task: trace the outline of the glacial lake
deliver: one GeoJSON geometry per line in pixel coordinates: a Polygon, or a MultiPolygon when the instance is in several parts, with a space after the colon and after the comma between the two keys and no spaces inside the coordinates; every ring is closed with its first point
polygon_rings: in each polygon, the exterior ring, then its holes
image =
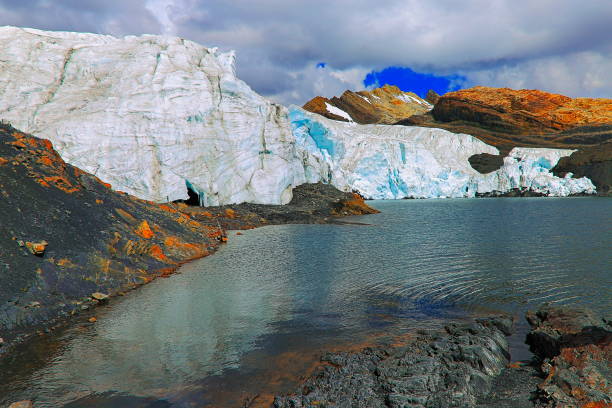
{"type": "Polygon", "coordinates": [[[612,305],[612,198],[543,198],[371,201],[382,214],[342,219],[367,225],[294,225],[272,226],[230,235],[229,243],[214,255],[182,267],[179,274],[161,279],[95,310],[97,323],[78,322],[20,349],[0,366],[0,406],[28,398],[39,407],[240,407],[245,400],[261,393],[256,402],[264,402],[270,393],[294,391],[297,376],[305,374],[323,351],[370,344],[423,328],[436,328],[453,319],[504,312],[517,316],[517,333],[510,338],[513,361],[530,357],[523,342],[527,327],[523,313],[543,303],[584,305],[609,315],[612,305]]]}

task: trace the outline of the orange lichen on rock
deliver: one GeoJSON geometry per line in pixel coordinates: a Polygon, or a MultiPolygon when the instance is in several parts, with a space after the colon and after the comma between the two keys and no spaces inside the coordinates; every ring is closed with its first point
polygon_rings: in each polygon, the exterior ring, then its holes
{"type": "Polygon", "coordinates": [[[581,408],[612,408],[612,403],[608,403],[603,401],[600,401],[596,402],[588,402],[581,406],[581,408]]]}
{"type": "Polygon", "coordinates": [[[135,231],[135,233],[143,238],[147,239],[151,239],[155,234],[151,228],[146,220],[143,220],[138,226],[135,231]]]}
{"type": "Polygon", "coordinates": [[[54,165],[54,164],[53,160],[46,155],[42,155],[37,161],[39,163],[50,167],[54,165]]]}
{"type": "Polygon", "coordinates": [[[63,259],[59,259],[56,263],[56,265],[63,267],[66,267],[73,268],[77,266],[69,259],[67,258],[61,258],[63,259]]]}
{"type": "Polygon", "coordinates": [[[65,177],[59,176],[49,176],[42,178],[46,183],[50,184],[63,191],[70,194],[80,190],[80,187],[72,185],[65,177]]]}
{"type": "Polygon", "coordinates": [[[0,157],[0,166],[5,165],[9,163],[9,160],[0,157]]]}
{"type": "Polygon", "coordinates": [[[192,253],[194,256],[205,252],[206,245],[202,244],[187,243],[183,241],[179,238],[175,236],[168,236],[164,241],[164,245],[167,247],[174,248],[192,253]]]}
{"type": "Polygon", "coordinates": [[[179,211],[167,205],[163,204],[158,206],[163,210],[167,212],[173,213],[177,213],[179,211]]]}
{"type": "Polygon", "coordinates": [[[352,199],[347,200],[343,200],[337,203],[336,204],[332,212],[335,215],[355,215],[374,214],[379,213],[379,211],[367,205],[364,199],[358,194],[354,193],[352,199]]]}
{"type": "Polygon", "coordinates": [[[44,187],[48,188],[52,187],[44,180],[45,179],[39,178],[35,180],[35,181],[44,187]]]}
{"type": "Polygon", "coordinates": [[[152,245],[150,249],[149,254],[155,259],[162,262],[169,263],[175,263],[168,259],[168,258],[163,251],[163,249],[158,245],[152,245]]]}

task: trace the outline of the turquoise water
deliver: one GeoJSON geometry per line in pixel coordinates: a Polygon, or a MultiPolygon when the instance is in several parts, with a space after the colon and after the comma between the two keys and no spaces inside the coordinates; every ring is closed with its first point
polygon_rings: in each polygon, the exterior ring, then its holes
{"type": "Polygon", "coordinates": [[[383,335],[401,334],[419,327],[440,327],[445,321],[475,315],[508,312],[516,316],[518,334],[511,338],[513,359],[529,357],[522,341],[527,329],[521,315],[543,303],[585,305],[604,313],[612,311],[612,200],[607,198],[519,199],[372,201],[382,214],[347,219],[368,225],[292,225],[265,227],[235,235],[217,254],[183,267],[179,275],[156,281],[96,311],[97,324],[78,324],[23,349],[0,369],[0,405],[23,399],[35,399],[37,407],[132,406],[240,406],[241,399],[263,390],[274,392],[293,389],[291,374],[310,362],[309,358],[330,347],[366,342],[383,335]]]}

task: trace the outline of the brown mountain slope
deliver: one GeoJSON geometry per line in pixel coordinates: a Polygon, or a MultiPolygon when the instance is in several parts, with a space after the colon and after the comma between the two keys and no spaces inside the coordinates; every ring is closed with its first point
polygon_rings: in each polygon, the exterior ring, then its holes
{"type": "Polygon", "coordinates": [[[471,134],[488,143],[500,147],[503,151],[518,146],[573,148],[600,143],[610,138],[612,121],[612,99],[573,98],[536,90],[514,90],[506,88],[491,88],[481,86],[445,94],[441,96],[430,113],[414,116],[397,124],[436,127],[471,134]]]}
{"type": "Polygon", "coordinates": [[[429,111],[433,105],[411,92],[404,92],[395,86],[386,85],[371,91],[354,92],[346,90],[341,97],[334,97],[330,99],[318,96],[306,103],[303,108],[331,119],[343,121],[352,121],[363,124],[377,123],[382,124],[393,124],[402,119],[418,114],[422,114],[429,111]]]}

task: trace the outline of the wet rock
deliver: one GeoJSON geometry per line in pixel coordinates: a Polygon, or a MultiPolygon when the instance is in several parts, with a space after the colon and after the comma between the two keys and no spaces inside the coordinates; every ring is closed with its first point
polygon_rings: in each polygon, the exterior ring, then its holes
{"type": "Polygon", "coordinates": [[[503,330],[509,330],[512,325],[509,319],[484,319],[466,324],[454,324],[447,326],[444,332],[420,335],[405,346],[396,346],[367,348],[360,352],[329,353],[322,357],[323,365],[316,374],[307,380],[296,394],[276,397],[274,403],[275,408],[323,406],[332,407],[432,407],[459,407],[474,406],[478,399],[489,392],[494,378],[504,370],[509,358],[508,347],[503,330]]]}
{"type": "Polygon", "coordinates": [[[32,401],[25,400],[23,401],[16,402],[11,404],[8,408],[34,408],[32,401]]]}
{"type": "Polygon", "coordinates": [[[608,321],[598,316],[588,309],[560,307],[542,307],[537,312],[527,312],[527,319],[532,328],[526,340],[531,350],[540,360],[540,370],[545,379],[538,387],[538,404],[543,407],[588,406],[609,406],[612,402],[611,386],[612,376],[612,327],[608,321]]]}

